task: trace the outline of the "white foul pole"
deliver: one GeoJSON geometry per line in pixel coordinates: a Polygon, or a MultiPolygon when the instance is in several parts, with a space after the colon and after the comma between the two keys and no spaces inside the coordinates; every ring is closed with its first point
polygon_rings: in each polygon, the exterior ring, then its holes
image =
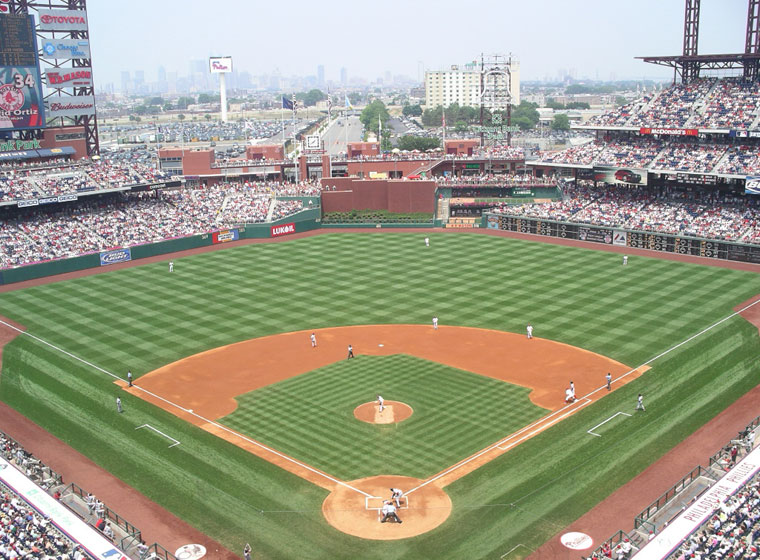
{"type": "Polygon", "coordinates": [[[227,104],[226,81],[226,73],[223,72],[219,73],[220,89],[221,115],[221,121],[225,123],[228,121],[227,114],[227,104]]]}

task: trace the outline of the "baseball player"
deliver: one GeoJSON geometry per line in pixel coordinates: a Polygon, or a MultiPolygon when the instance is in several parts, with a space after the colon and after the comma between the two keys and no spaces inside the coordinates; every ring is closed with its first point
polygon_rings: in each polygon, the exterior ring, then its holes
{"type": "Polygon", "coordinates": [[[169,264],[169,270],[170,274],[172,271],[173,273],[174,265],[173,261],[170,261],[169,264]]]}
{"type": "Polygon", "coordinates": [[[636,409],[636,411],[640,410],[644,411],[646,410],[643,403],[643,398],[642,394],[638,394],[637,404],[636,409]]]}
{"type": "Polygon", "coordinates": [[[622,264],[624,265],[627,265],[628,261],[628,256],[626,255],[623,256],[623,260],[622,264]]]}
{"type": "Polygon", "coordinates": [[[438,329],[438,318],[439,317],[435,316],[432,319],[432,323],[435,331],[436,330],[438,329]]]}
{"type": "Polygon", "coordinates": [[[353,349],[351,344],[349,344],[348,347],[348,354],[347,359],[355,358],[354,357],[353,349]]]}
{"type": "Polygon", "coordinates": [[[390,488],[391,494],[392,492],[391,498],[395,503],[397,508],[401,508],[401,500],[403,496],[403,491],[397,488],[390,488]]]}
{"type": "Polygon", "coordinates": [[[429,238],[427,237],[425,237],[425,243],[426,247],[429,247],[430,245],[429,238]]]}
{"type": "Polygon", "coordinates": [[[575,387],[573,382],[571,379],[570,384],[570,389],[572,394],[573,400],[576,400],[576,396],[575,387]]]}
{"type": "Polygon", "coordinates": [[[379,412],[382,412],[384,409],[384,400],[382,396],[378,394],[377,397],[377,402],[379,406],[379,412]]]}
{"type": "Polygon", "coordinates": [[[133,386],[133,377],[131,371],[132,370],[128,370],[127,376],[128,386],[131,387],[133,386]]]}
{"type": "Polygon", "coordinates": [[[310,336],[311,344],[311,345],[313,348],[317,346],[316,337],[314,332],[312,332],[310,336]]]}
{"type": "Polygon", "coordinates": [[[569,388],[566,389],[566,394],[565,403],[570,403],[574,402],[574,396],[572,390],[569,388]]]}
{"type": "Polygon", "coordinates": [[[251,560],[252,546],[248,543],[247,542],[244,548],[243,553],[244,560],[251,560]]]}
{"type": "Polygon", "coordinates": [[[122,403],[120,397],[117,396],[116,399],[116,404],[118,414],[123,412],[122,403]]]}
{"type": "Polygon", "coordinates": [[[533,326],[530,324],[528,324],[526,328],[527,333],[527,337],[528,339],[532,339],[533,337],[533,326]]]}
{"type": "Polygon", "coordinates": [[[611,383],[612,377],[610,372],[608,372],[605,377],[606,381],[607,390],[610,391],[611,389],[611,383]]]}

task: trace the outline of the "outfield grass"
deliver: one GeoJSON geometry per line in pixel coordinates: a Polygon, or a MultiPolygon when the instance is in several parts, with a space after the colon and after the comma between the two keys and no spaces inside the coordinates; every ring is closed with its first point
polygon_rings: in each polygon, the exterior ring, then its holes
{"type": "MultiPolygon", "coordinates": [[[[426,250],[422,234],[332,234],[268,245],[252,245],[177,259],[173,275],[162,262],[0,295],[0,313],[27,326],[29,332],[108,371],[124,376],[128,367],[137,377],[171,361],[211,348],[262,335],[340,325],[388,323],[427,323],[435,313],[442,323],[521,332],[530,321],[536,334],[587,349],[636,366],[728,315],[733,306],[760,292],[758,274],[632,256],[626,268],[616,254],[472,234],[433,234],[426,250]]],[[[435,531],[410,540],[381,543],[349,537],[328,527],[319,511],[326,492],[127,394],[121,394],[127,411],[117,416],[113,402],[118,391],[109,376],[22,335],[4,350],[0,398],[127,482],[235,551],[251,540],[260,558],[497,558],[518,543],[533,549],[633,476],[757,383],[760,342],[757,329],[736,317],[655,362],[647,374],[448,487],[455,508],[451,518],[435,531]],[[620,424],[615,437],[588,437],[586,430],[620,410],[632,411],[638,391],[646,395],[647,412],[620,424]],[[146,422],[183,442],[170,450],[162,439],[133,429],[146,422]]]]}
{"type": "Polygon", "coordinates": [[[531,403],[528,397],[529,389],[407,355],[386,356],[359,356],[248,393],[237,398],[238,408],[219,422],[344,480],[350,480],[383,474],[401,474],[425,479],[543,416],[547,411],[531,403]],[[404,402],[413,408],[413,416],[399,424],[373,425],[359,421],[353,415],[354,408],[373,399],[379,393],[386,399],[404,402]]]}

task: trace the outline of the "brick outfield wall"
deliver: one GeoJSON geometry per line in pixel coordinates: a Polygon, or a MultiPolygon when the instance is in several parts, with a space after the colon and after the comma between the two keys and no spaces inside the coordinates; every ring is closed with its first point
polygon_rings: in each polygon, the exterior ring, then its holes
{"type": "Polygon", "coordinates": [[[435,210],[435,193],[436,185],[435,181],[416,180],[360,179],[348,177],[322,179],[322,184],[329,186],[331,190],[323,190],[321,197],[323,213],[338,212],[346,212],[354,209],[359,210],[386,210],[398,213],[424,212],[433,214],[435,210]]]}

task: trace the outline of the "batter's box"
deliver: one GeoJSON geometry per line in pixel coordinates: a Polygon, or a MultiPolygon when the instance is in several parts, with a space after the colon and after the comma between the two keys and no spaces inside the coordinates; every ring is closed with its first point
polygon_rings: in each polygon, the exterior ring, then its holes
{"type": "MultiPolygon", "coordinates": [[[[367,496],[369,497],[365,497],[365,509],[370,510],[374,510],[378,511],[382,509],[384,501],[388,500],[390,498],[386,498],[371,496],[367,496]]],[[[405,495],[400,499],[401,506],[397,509],[409,509],[409,497],[405,495]]]]}

